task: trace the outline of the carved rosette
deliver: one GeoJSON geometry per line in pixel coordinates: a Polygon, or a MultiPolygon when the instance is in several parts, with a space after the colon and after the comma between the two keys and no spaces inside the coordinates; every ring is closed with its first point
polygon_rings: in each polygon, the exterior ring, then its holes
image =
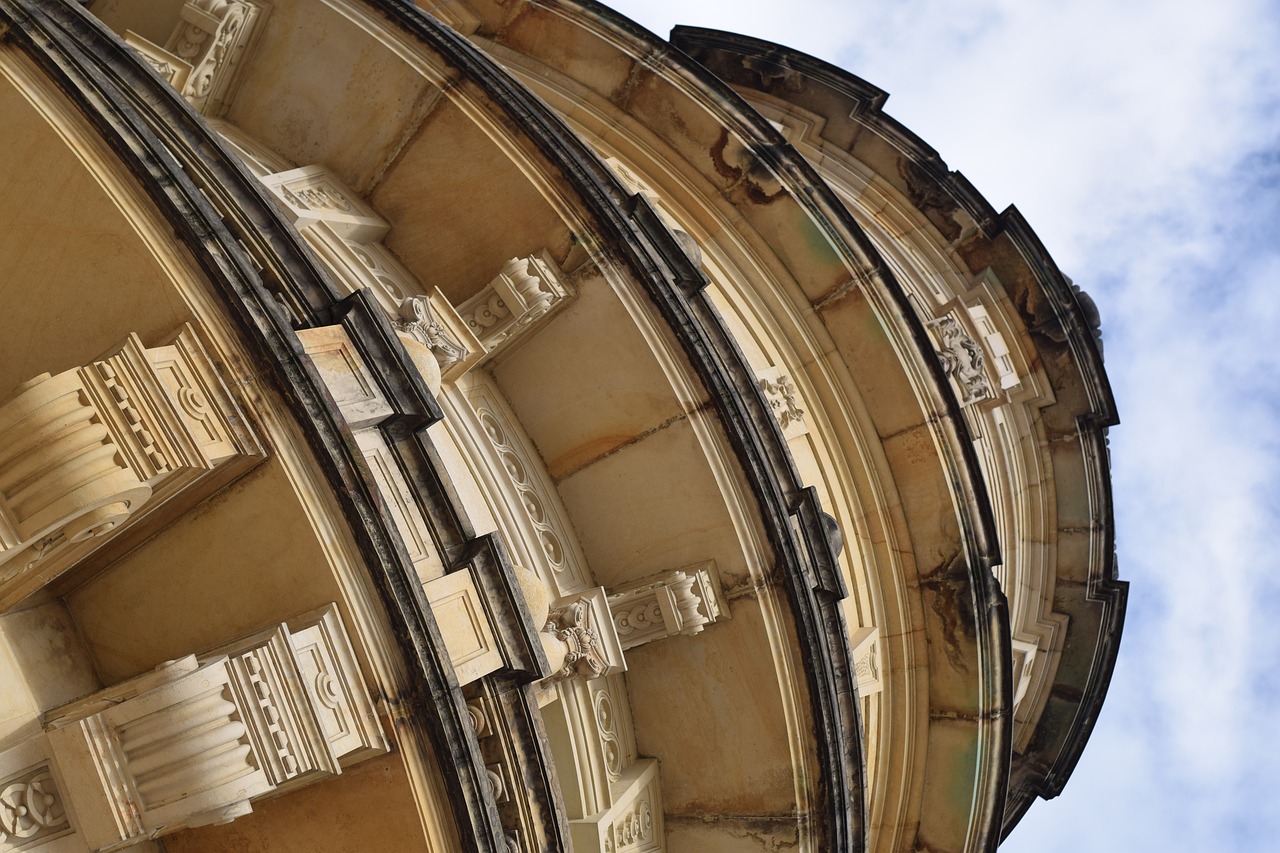
{"type": "Polygon", "coordinates": [[[17,850],[44,843],[69,832],[70,824],[59,792],[47,765],[42,765],[0,782],[0,850],[17,850]]]}
{"type": "Polygon", "coordinates": [[[654,823],[652,809],[647,796],[642,795],[623,816],[618,819],[612,827],[606,843],[606,849],[615,853],[625,853],[642,848],[652,840],[654,823]]]}
{"type": "Polygon", "coordinates": [[[660,853],[665,847],[665,838],[661,787],[657,761],[653,759],[640,759],[626,769],[617,783],[611,786],[614,801],[604,812],[571,822],[575,850],[591,850],[609,853],[660,853]]]}

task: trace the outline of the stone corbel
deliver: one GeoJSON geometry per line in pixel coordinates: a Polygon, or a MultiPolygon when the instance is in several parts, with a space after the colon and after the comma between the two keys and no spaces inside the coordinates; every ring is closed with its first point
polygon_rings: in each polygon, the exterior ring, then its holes
{"type": "Polygon", "coordinates": [[[729,610],[724,600],[714,562],[709,561],[703,564],[648,578],[633,587],[608,595],[608,602],[612,619],[623,648],[628,649],[665,637],[700,633],[708,624],[728,616],[729,610]]]}
{"type": "Polygon", "coordinates": [[[509,259],[487,286],[460,306],[457,311],[482,344],[486,355],[490,355],[531,327],[539,319],[549,314],[573,293],[559,268],[544,254],[509,259]]]}
{"type": "Polygon", "coordinates": [[[326,168],[314,165],[263,176],[262,181],[275,194],[289,217],[349,293],[366,286],[389,317],[400,338],[431,391],[437,393],[442,382],[451,382],[478,362],[485,355],[485,348],[437,287],[423,297],[421,285],[381,243],[392,226],[326,168]]]}
{"type": "Polygon", "coordinates": [[[244,463],[261,452],[194,333],[188,325],[169,345],[147,349],[135,335],[97,362],[54,375],[42,374],[20,385],[0,407],[0,610],[7,609],[69,568],[114,536],[144,509],[151,510],[234,460],[244,463]]]}
{"type": "Polygon", "coordinates": [[[215,117],[224,113],[229,106],[243,70],[245,58],[271,7],[257,0],[190,0],[180,10],[178,23],[164,46],[165,50],[189,64],[192,68],[178,91],[198,112],[215,117]]]}
{"type": "Polygon", "coordinates": [[[341,772],[342,766],[386,751],[387,747],[334,604],[199,656],[193,654],[45,714],[46,734],[0,754],[0,775],[21,788],[22,804],[16,807],[0,798],[0,825],[21,824],[20,832],[0,833],[0,850],[19,849],[40,841],[42,850],[110,851],[181,829],[232,820],[252,811],[251,802],[341,772]],[[42,846],[46,840],[64,839],[58,848],[42,846]],[[35,805],[37,820],[14,821],[31,813],[35,805]]]}

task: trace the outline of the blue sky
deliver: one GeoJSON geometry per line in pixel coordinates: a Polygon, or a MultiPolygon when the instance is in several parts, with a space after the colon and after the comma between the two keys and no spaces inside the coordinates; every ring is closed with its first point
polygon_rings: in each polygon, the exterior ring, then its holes
{"type": "Polygon", "coordinates": [[[791,2],[628,0],[611,5],[661,35],[677,22],[736,31],[783,43],[833,62],[891,93],[885,109],[921,136],[1000,209],[1016,203],[1065,272],[1093,295],[1102,313],[1107,365],[1123,423],[1111,433],[1121,576],[1132,583],[1127,625],[1112,687],[1089,746],[1061,798],[1035,804],[1002,851],[1220,851],[1250,853],[1280,850],[1280,669],[1280,344],[1280,4],[1258,0],[1131,2],[998,0],[795,0],[791,2]]]}

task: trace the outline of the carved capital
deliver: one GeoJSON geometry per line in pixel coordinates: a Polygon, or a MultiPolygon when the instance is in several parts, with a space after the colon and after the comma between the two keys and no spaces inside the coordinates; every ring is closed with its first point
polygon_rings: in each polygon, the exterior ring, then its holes
{"type": "Polygon", "coordinates": [[[469,351],[436,317],[427,297],[416,296],[403,299],[398,307],[398,315],[392,322],[398,331],[413,338],[430,349],[439,364],[441,373],[462,362],[468,357],[469,351]]]}
{"type": "Polygon", "coordinates": [[[543,631],[553,635],[566,646],[566,651],[562,668],[552,676],[551,680],[565,679],[575,677],[588,679],[603,676],[608,668],[598,633],[591,628],[590,608],[582,602],[578,602],[552,612],[543,631]]]}
{"type": "Polygon", "coordinates": [[[625,670],[623,650],[610,616],[605,590],[597,588],[557,602],[552,609],[543,630],[548,658],[556,672],[544,681],[549,684],[570,678],[593,679],[625,670]]]}

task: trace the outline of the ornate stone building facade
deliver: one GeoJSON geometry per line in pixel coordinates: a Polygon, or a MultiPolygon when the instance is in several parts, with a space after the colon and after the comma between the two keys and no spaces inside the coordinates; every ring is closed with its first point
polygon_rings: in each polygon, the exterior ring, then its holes
{"type": "Polygon", "coordinates": [[[706,851],[976,851],[993,849],[1036,798],[1058,794],[1082,751],[1112,675],[1127,591],[1116,578],[1106,436],[1115,419],[1094,312],[1013,208],[1000,214],[920,140],[881,111],[885,94],[850,74],[779,46],[721,32],[678,28],[667,42],[588,0],[459,0],[435,5],[379,0],[0,0],[0,343],[0,851],[706,851]]]}

